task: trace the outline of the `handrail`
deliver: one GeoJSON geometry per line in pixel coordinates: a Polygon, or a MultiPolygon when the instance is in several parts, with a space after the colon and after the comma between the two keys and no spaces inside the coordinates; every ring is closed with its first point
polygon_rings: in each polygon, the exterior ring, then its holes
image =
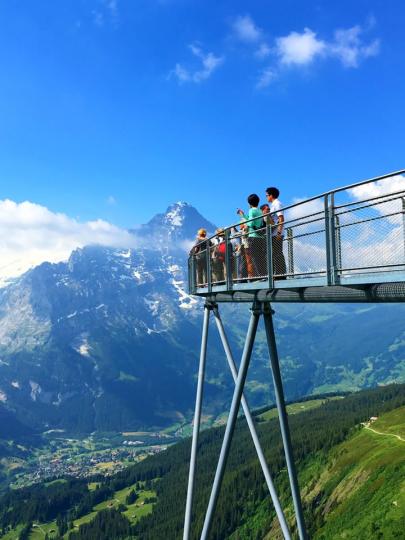
{"type": "Polygon", "coordinates": [[[301,286],[302,278],[319,275],[318,285],[340,285],[342,278],[354,277],[347,274],[363,269],[373,269],[383,273],[394,267],[404,271],[405,282],[405,181],[405,169],[326,192],[283,208],[283,212],[303,206],[318,200],[322,205],[322,209],[307,208],[300,216],[287,216],[282,225],[286,234],[284,240],[273,233],[279,225],[276,218],[273,222],[262,221],[261,217],[274,216],[279,212],[273,211],[223,228],[220,234],[215,234],[202,240],[200,250],[193,249],[190,254],[189,269],[192,274],[189,280],[190,292],[200,294],[197,290],[203,288],[206,292],[225,291],[229,293],[235,289],[272,289],[276,286],[301,286]],[[402,190],[393,192],[388,186],[386,192],[341,204],[335,204],[335,194],[361,186],[392,178],[399,175],[404,181],[402,190]],[[377,220],[382,224],[372,230],[365,227],[377,220]],[[258,229],[249,227],[249,222],[263,222],[258,229]],[[245,229],[233,235],[231,229],[239,227],[243,224],[245,229]],[[384,203],[392,206],[379,211],[378,206],[384,203]],[[282,285],[273,283],[279,279],[289,280],[282,285]],[[347,222],[346,216],[351,213],[355,218],[347,222]],[[396,201],[403,201],[399,210],[395,205],[396,201]],[[390,244],[384,241],[391,237],[390,244]],[[393,233],[389,238],[387,230],[393,233]],[[225,244],[222,248],[216,247],[225,244]]]}
{"type": "MultiPolygon", "coordinates": [[[[358,187],[364,185],[386,179],[391,177],[403,175],[405,174],[405,168],[400,170],[370,179],[361,181],[353,184],[350,184],[344,187],[334,189],[309,198],[287,206],[283,207],[282,212],[298,207],[318,199],[321,199],[337,193],[358,187]]],[[[239,227],[242,223],[238,222],[228,226],[222,228],[225,230],[230,229],[235,227],[239,227]]],[[[253,218],[243,222],[244,225],[256,220],[257,218],[253,218]]],[[[205,240],[210,240],[217,237],[217,234],[214,234],[205,240]]],[[[278,212],[269,212],[266,216],[273,215],[278,212]]],[[[316,213],[321,213],[324,211],[320,211],[316,213]]]]}

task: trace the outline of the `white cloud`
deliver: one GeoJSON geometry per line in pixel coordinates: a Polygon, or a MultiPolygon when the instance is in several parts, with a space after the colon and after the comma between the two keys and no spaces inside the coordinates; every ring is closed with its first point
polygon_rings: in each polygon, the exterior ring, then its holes
{"type": "Polygon", "coordinates": [[[347,29],[340,29],[335,32],[335,39],[329,46],[329,53],[337,57],[345,67],[358,67],[360,60],[370,57],[375,56],[379,53],[380,45],[380,41],[376,39],[367,44],[363,44],[361,37],[363,30],[361,26],[357,25],[347,29]]]}
{"type": "Polygon", "coordinates": [[[294,198],[291,204],[295,204],[299,205],[292,208],[287,211],[288,214],[286,219],[287,221],[296,220],[308,216],[321,213],[324,211],[324,203],[323,199],[319,198],[313,200],[305,203],[306,198],[294,198]]]}
{"type": "Polygon", "coordinates": [[[224,56],[215,56],[212,52],[204,53],[200,46],[192,43],[189,47],[193,55],[200,60],[201,64],[199,68],[195,70],[191,70],[184,67],[181,64],[177,63],[174,70],[173,70],[170,75],[174,75],[178,79],[179,83],[191,82],[198,83],[208,79],[213,73],[224,61],[224,56]]]}
{"type": "Polygon", "coordinates": [[[52,262],[57,262],[67,259],[72,251],[76,248],[91,244],[96,244],[120,248],[126,248],[135,247],[135,238],[129,232],[101,219],[93,221],[81,222],[61,213],[55,213],[40,205],[28,201],[17,203],[11,200],[0,200],[0,250],[1,254],[0,269],[0,284],[9,278],[18,275],[32,267],[45,261],[52,262]]]}
{"type": "Polygon", "coordinates": [[[92,11],[92,15],[93,23],[97,26],[101,28],[110,20],[114,23],[116,23],[118,18],[118,0],[102,0],[100,6],[92,11]]]}
{"type": "Polygon", "coordinates": [[[394,175],[378,181],[358,186],[351,189],[347,190],[348,195],[355,200],[361,200],[381,197],[402,191],[405,191],[405,175],[394,175]]]}
{"type": "Polygon", "coordinates": [[[258,42],[261,38],[262,34],[262,30],[256,25],[252,18],[248,14],[243,16],[238,16],[234,21],[232,25],[233,31],[237,39],[244,42],[250,43],[254,43],[258,42]]]}
{"type": "Polygon", "coordinates": [[[303,33],[291,32],[289,35],[282,37],[276,39],[276,48],[280,63],[286,65],[303,65],[312,62],[317,56],[321,55],[325,52],[326,46],[325,42],[317,38],[317,34],[308,28],[305,28],[303,33]]]}
{"type": "Polygon", "coordinates": [[[257,50],[256,49],[255,56],[256,58],[261,59],[267,58],[271,53],[271,48],[264,42],[262,43],[261,43],[257,50]]]}
{"type": "MultiPolygon", "coordinates": [[[[339,29],[334,32],[333,39],[329,40],[320,38],[316,32],[309,28],[304,28],[303,32],[292,31],[288,35],[276,37],[274,47],[269,47],[266,42],[261,43],[255,54],[258,59],[273,55],[273,61],[263,73],[272,71],[276,75],[280,73],[287,68],[308,66],[318,59],[337,59],[345,68],[357,68],[363,60],[378,55],[380,48],[380,39],[375,39],[368,41],[364,40],[364,34],[373,28],[375,23],[374,19],[369,19],[364,26],[358,25],[345,29],[339,29]]],[[[269,85],[261,83],[262,75],[256,87],[263,88],[269,85]]]]}
{"type": "Polygon", "coordinates": [[[258,79],[256,86],[257,89],[262,89],[268,87],[277,77],[277,73],[271,68],[265,68],[261,73],[258,79]]]}

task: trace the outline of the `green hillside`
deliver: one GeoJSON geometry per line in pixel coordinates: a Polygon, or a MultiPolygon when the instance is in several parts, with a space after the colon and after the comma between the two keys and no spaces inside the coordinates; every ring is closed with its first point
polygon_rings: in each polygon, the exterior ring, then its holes
{"type": "Polygon", "coordinates": [[[376,539],[380,538],[389,539],[405,538],[405,438],[401,437],[405,430],[405,406],[383,415],[378,421],[366,425],[357,433],[330,451],[325,462],[311,460],[301,473],[306,482],[304,493],[305,502],[315,508],[314,514],[317,532],[314,531],[314,539],[325,540],[338,538],[353,539],[365,538],[376,539]]]}
{"type": "MultiPolygon", "coordinates": [[[[318,540],[347,539],[404,538],[405,524],[405,444],[403,440],[405,408],[405,385],[392,385],[349,395],[341,399],[331,398],[308,400],[290,405],[290,422],[304,505],[304,510],[311,538],[318,540]],[[370,423],[370,418],[375,416],[379,419],[370,423]]],[[[7,539],[34,540],[56,539],[73,540],[124,540],[130,538],[141,540],[180,539],[182,535],[190,443],[188,439],[109,478],[96,477],[90,482],[82,480],[59,481],[11,491],[0,499],[0,535],[7,539]]],[[[282,538],[250,437],[242,417],[238,423],[210,538],[214,540],[265,540],[282,538]]],[[[259,411],[256,417],[258,432],[287,517],[295,535],[287,477],[277,419],[271,411],[259,411]]],[[[199,538],[212,479],[224,431],[223,426],[202,432],[199,445],[197,487],[195,496],[192,539],[199,538]]]]}

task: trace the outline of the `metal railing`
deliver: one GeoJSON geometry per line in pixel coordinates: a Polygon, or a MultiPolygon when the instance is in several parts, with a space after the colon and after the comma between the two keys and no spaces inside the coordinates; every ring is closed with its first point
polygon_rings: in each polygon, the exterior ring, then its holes
{"type": "Polygon", "coordinates": [[[405,273],[405,169],[392,173],[333,190],[283,208],[284,221],[281,236],[277,213],[267,214],[262,221],[257,218],[248,220],[242,219],[238,224],[225,228],[219,233],[197,244],[192,248],[189,259],[189,288],[192,295],[237,290],[314,285],[334,285],[367,282],[371,275],[380,283],[388,273],[405,273]]]}

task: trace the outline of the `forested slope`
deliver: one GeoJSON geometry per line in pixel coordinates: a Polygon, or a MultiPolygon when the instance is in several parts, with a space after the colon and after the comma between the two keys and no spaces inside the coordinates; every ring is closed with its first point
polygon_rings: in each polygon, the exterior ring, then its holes
{"type": "MultiPolygon", "coordinates": [[[[400,538],[398,531],[404,530],[405,502],[400,492],[405,471],[404,443],[395,437],[396,426],[401,425],[401,407],[405,405],[405,385],[394,385],[349,395],[341,399],[329,399],[321,406],[289,417],[303,495],[305,514],[311,538],[330,540],[344,533],[346,538],[400,538]],[[361,426],[371,418],[393,410],[392,419],[386,415],[370,426],[361,426]]],[[[189,439],[109,479],[94,479],[98,488],[83,481],[73,481],[32,487],[9,493],[0,500],[0,527],[4,534],[28,524],[61,524],[64,539],[109,540],[131,538],[150,540],[181,538],[190,448],[189,439]],[[149,489],[157,496],[150,500],[149,510],[142,515],[129,512],[125,503],[111,508],[118,491],[130,486],[139,491],[149,489]]],[[[211,534],[212,539],[258,539],[279,537],[278,526],[249,434],[241,417],[238,424],[211,534]]],[[[223,428],[215,428],[202,433],[199,446],[197,485],[195,498],[192,539],[199,537],[216,462],[223,434],[223,428]]],[[[259,434],[287,516],[291,520],[291,504],[277,418],[267,420],[257,416],[259,434]]],[[[33,528],[26,538],[37,538],[37,531],[33,528]]],[[[55,535],[48,534],[48,538],[59,538],[55,535]]]]}

